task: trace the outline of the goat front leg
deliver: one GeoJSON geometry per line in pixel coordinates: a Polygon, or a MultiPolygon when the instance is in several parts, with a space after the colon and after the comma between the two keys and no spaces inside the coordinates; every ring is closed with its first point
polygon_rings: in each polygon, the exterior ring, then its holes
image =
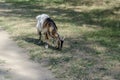
{"type": "Polygon", "coordinates": [[[45,42],[46,42],[45,47],[47,50],[48,46],[48,39],[49,41],[48,33],[45,33],[45,42]]]}

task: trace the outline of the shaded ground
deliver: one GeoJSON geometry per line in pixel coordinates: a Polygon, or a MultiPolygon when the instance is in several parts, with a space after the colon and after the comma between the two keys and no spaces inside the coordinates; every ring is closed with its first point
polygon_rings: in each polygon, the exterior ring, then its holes
{"type": "Polygon", "coordinates": [[[49,71],[45,68],[44,68],[38,64],[29,60],[29,56],[26,54],[27,52],[21,48],[18,47],[15,42],[14,42],[10,39],[8,38],[10,37],[7,33],[0,29],[0,62],[1,60],[0,65],[0,80],[56,80],[50,71],[49,71]]]}
{"type": "MultiPolygon", "coordinates": [[[[28,50],[30,54],[31,59],[37,61],[41,64],[43,64],[54,72],[56,76],[62,80],[116,80],[120,80],[120,26],[120,1],[118,0],[101,0],[102,4],[97,0],[91,0],[95,3],[91,6],[90,6],[92,3],[89,5],[85,2],[92,2],[89,0],[81,0],[87,5],[83,5],[73,6],[79,1],[77,0],[76,1],[75,4],[69,5],[69,3],[65,4],[57,3],[52,3],[52,1],[49,5],[49,0],[26,0],[28,1],[22,0],[2,0],[4,1],[0,3],[0,24],[3,25],[4,29],[8,31],[12,36],[12,37],[18,44],[20,46],[28,50]],[[55,50],[55,48],[51,47],[49,49],[45,49],[43,44],[38,44],[38,34],[37,36],[35,27],[36,23],[35,17],[39,14],[41,14],[42,13],[46,13],[50,15],[56,23],[58,27],[60,34],[66,36],[64,47],[62,51],[55,50]],[[36,2],[34,1],[40,1],[38,2],[34,3],[36,2]],[[9,1],[11,2],[6,2],[9,1]]],[[[74,2],[75,0],[70,0],[74,2]]],[[[53,0],[56,1],[58,0],[53,0]]]]}

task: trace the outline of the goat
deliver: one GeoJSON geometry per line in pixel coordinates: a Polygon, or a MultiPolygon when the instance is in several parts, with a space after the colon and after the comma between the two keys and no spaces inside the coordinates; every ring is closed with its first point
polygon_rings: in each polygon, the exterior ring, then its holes
{"type": "Polygon", "coordinates": [[[47,47],[48,49],[48,44],[47,40],[48,42],[49,38],[54,38],[52,39],[56,40],[57,44],[57,48],[60,49],[62,49],[63,44],[64,40],[65,39],[61,37],[58,33],[58,29],[54,21],[46,14],[43,14],[39,15],[36,17],[37,21],[37,26],[36,24],[37,31],[39,35],[39,40],[42,41],[41,38],[43,34],[45,37],[46,43],[47,41],[46,49],[47,47]]]}

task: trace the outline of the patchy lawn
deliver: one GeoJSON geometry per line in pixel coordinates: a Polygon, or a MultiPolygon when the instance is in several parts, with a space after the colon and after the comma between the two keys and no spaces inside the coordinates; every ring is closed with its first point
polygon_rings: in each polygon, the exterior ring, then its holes
{"type": "Polygon", "coordinates": [[[0,24],[4,29],[10,33],[12,38],[18,43],[18,45],[28,50],[30,54],[29,54],[31,59],[38,62],[44,66],[48,67],[56,76],[58,78],[61,80],[120,80],[120,26],[120,1],[118,0],[103,0],[100,2],[94,0],[88,1],[90,0],[77,1],[81,4],[79,4],[75,1],[71,0],[73,2],[64,2],[64,0],[51,0],[49,3],[49,0],[33,0],[35,1],[29,0],[0,0],[0,24]],[[42,14],[40,13],[45,13],[50,15],[56,23],[58,27],[59,31],[61,35],[66,37],[64,47],[62,51],[60,51],[56,50],[53,46],[50,46],[49,49],[45,49],[43,44],[39,44],[38,41],[38,37],[35,26],[36,26],[36,21],[35,17],[39,14],[42,14]]]}

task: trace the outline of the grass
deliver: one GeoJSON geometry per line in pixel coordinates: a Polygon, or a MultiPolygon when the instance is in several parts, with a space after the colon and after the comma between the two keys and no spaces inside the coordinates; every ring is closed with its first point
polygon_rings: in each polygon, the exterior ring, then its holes
{"type": "Polygon", "coordinates": [[[76,1],[72,3],[68,1],[64,2],[63,0],[51,0],[49,3],[49,0],[0,0],[0,25],[7,31],[11,34],[12,39],[14,39],[19,46],[24,48],[29,51],[30,59],[31,59],[38,62],[52,71],[56,76],[58,78],[61,80],[118,80],[120,79],[119,74],[120,76],[120,6],[120,1],[118,0],[104,0],[100,2],[94,1],[96,0],[91,0],[91,2],[88,0],[79,1],[78,3],[82,3],[78,5],[76,1]],[[58,27],[59,31],[61,35],[66,37],[64,47],[62,51],[60,51],[56,50],[53,46],[50,46],[49,49],[45,49],[43,44],[39,44],[38,41],[38,37],[35,26],[36,26],[36,22],[35,18],[38,14],[42,14],[40,13],[46,13],[50,15],[56,23],[58,27]]]}
{"type": "Polygon", "coordinates": [[[1,65],[5,63],[5,61],[0,59],[0,65],[1,65]]]}

